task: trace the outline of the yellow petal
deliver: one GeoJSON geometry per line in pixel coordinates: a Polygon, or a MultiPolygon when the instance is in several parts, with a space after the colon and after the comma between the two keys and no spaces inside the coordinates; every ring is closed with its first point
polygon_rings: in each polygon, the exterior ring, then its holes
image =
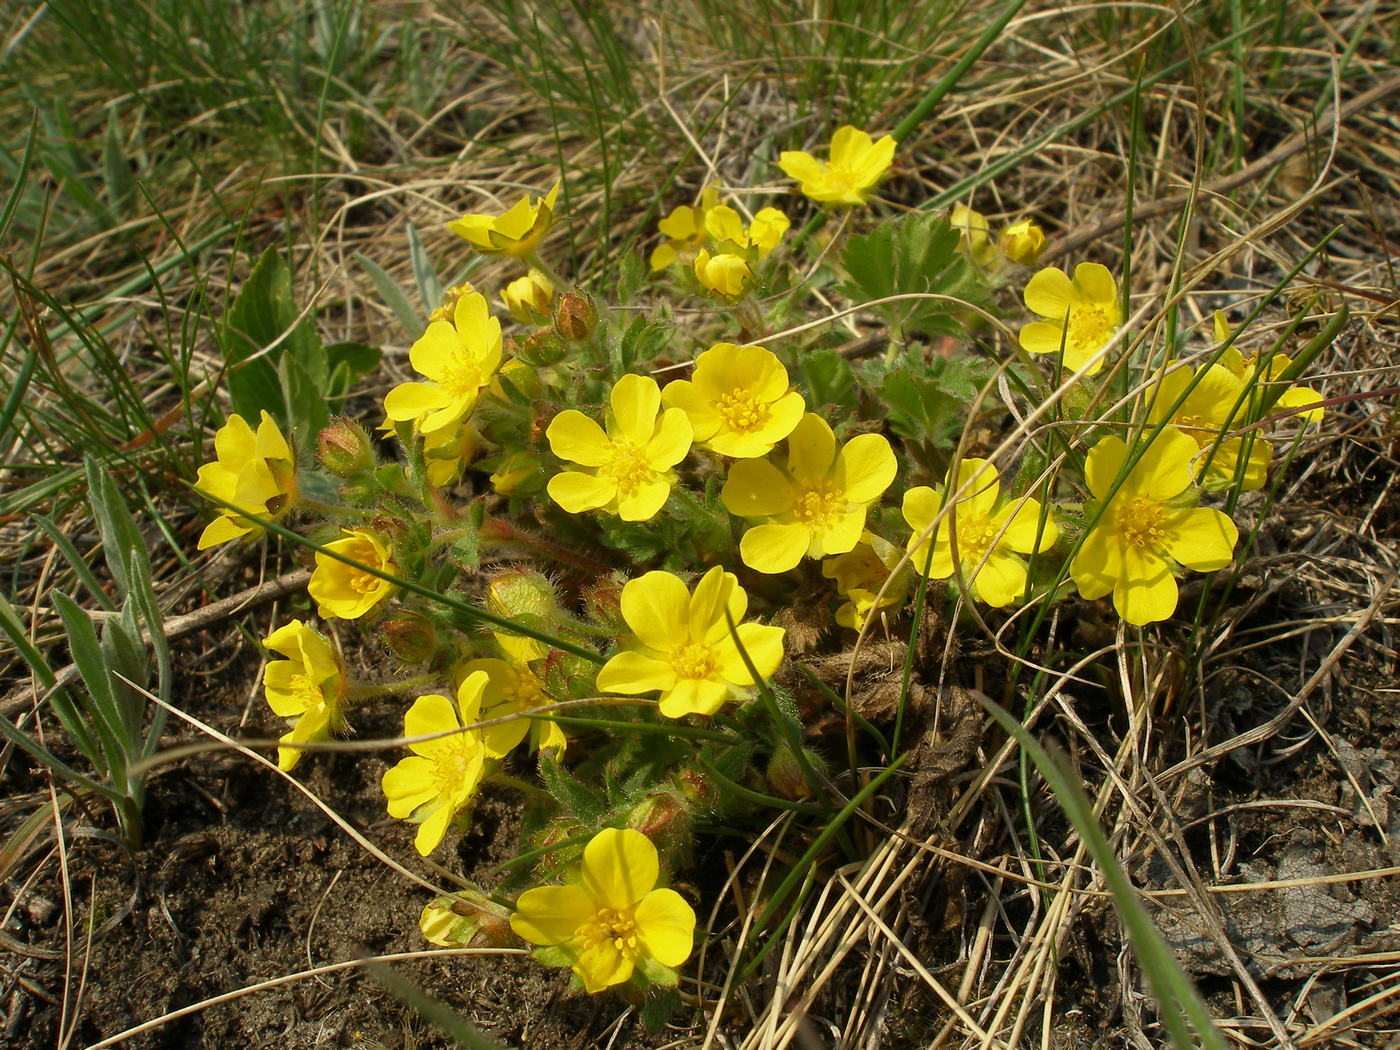
{"type": "MultiPolygon", "coordinates": [[[[616,434],[627,439],[635,446],[643,447],[650,441],[655,433],[660,402],[660,392],[655,380],[632,372],[620,378],[613,388],[610,398],[613,419],[616,423],[616,434]]],[[[609,427],[609,433],[615,432],[609,427]]]]}
{"type": "Polygon", "coordinates": [[[1232,520],[1220,510],[1196,507],[1164,524],[1165,538],[1164,547],[1167,554],[1185,567],[1202,572],[1218,570],[1231,563],[1239,532],[1232,520]]]}
{"type": "Polygon", "coordinates": [[[636,652],[624,651],[611,658],[598,673],[596,685],[600,692],[636,695],[673,688],[679,678],[670,663],[636,652]]]}
{"type": "Polygon", "coordinates": [[[561,473],[551,478],[547,485],[547,492],[557,505],[569,513],[578,513],[603,507],[615,498],[617,491],[617,485],[614,479],[570,471],[561,473]]]}
{"type": "Polygon", "coordinates": [[[637,907],[635,914],[638,934],[648,954],[665,966],[676,967],[687,961],[693,947],[693,936],[696,919],[694,911],[678,893],[669,889],[656,889],[647,894],[637,907]]]}
{"type": "Polygon", "coordinates": [[[625,621],[642,643],[659,652],[666,653],[689,640],[688,626],[691,597],[684,583],[672,573],[661,571],[651,571],[624,584],[620,600],[620,609],[625,621]]]}
{"type": "Polygon", "coordinates": [[[573,940],[578,929],[592,921],[597,909],[596,903],[584,889],[576,885],[534,887],[522,893],[516,903],[516,909],[509,921],[514,932],[529,943],[544,946],[563,946],[573,940]]]}
{"type": "Polygon", "coordinates": [[[787,571],[795,567],[807,552],[812,541],[811,532],[807,527],[797,524],[763,524],[751,528],[743,535],[740,545],[741,558],[745,564],[761,573],[774,574],[787,571]]]}
{"type": "Polygon", "coordinates": [[[894,480],[898,467],[896,458],[887,440],[880,434],[861,434],[851,439],[842,449],[837,459],[833,480],[838,489],[843,491],[848,501],[859,504],[868,504],[878,499],[894,480]]]}
{"type": "Polygon", "coordinates": [[[1064,319],[1071,307],[1083,301],[1082,297],[1065,272],[1057,267],[1045,267],[1032,276],[1026,285],[1023,295],[1027,307],[1033,312],[1049,319],[1064,319]]]}
{"type": "Polygon", "coordinates": [[[610,457],[610,442],[603,430],[596,422],[577,410],[569,409],[556,414],[546,429],[546,435],[553,453],[562,460],[590,467],[602,466],[610,457]]]}
{"type": "Polygon", "coordinates": [[[583,886],[603,906],[619,910],[628,909],[643,899],[655,886],[659,873],[658,851],[646,836],[632,829],[604,828],[584,847],[581,873],[583,886]]]}
{"type": "Polygon", "coordinates": [[[788,478],[768,461],[760,459],[745,459],[733,464],[721,492],[721,502],[730,513],[740,517],[759,518],[777,515],[791,508],[794,499],[792,486],[788,478]]]}

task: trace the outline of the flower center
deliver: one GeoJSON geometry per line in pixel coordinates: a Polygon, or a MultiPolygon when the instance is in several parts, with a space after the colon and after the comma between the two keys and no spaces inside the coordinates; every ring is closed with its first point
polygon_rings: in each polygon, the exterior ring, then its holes
{"type": "Polygon", "coordinates": [[[483,385],[483,379],[481,370],[476,363],[468,359],[456,358],[444,369],[438,383],[439,387],[453,398],[472,397],[478,393],[483,385]]]}
{"type": "Polygon", "coordinates": [[[1111,337],[1115,327],[1105,307],[1096,303],[1075,304],[1070,310],[1067,319],[1066,347],[1082,350],[1090,349],[1095,350],[1103,346],[1111,337]]]}
{"type": "Polygon", "coordinates": [[[701,680],[709,678],[719,668],[712,647],[701,642],[689,642],[672,651],[670,663],[673,669],[681,680],[701,680]]]}
{"type": "Polygon", "coordinates": [[[467,735],[463,734],[453,738],[443,738],[451,743],[434,751],[432,779],[440,796],[448,796],[474,783],[477,753],[467,735]]]}
{"type": "Polygon", "coordinates": [[[635,959],[639,953],[640,947],[636,923],[630,908],[623,910],[608,908],[600,908],[589,921],[578,929],[577,935],[582,938],[584,949],[588,950],[610,940],[615,949],[626,958],[635,959]]]}
{"type": "Polygon", "coordinates": [[[347,582],[350,589],[361,594],[369,594],[381,585],[379,578],[366,571],[352,570],[347,582]]]}
{"type": "Polygon", "coordinates": [[[741,389],[736,389],[720,396],[716,404],[717,411],[731,429],[745,432],[757,430],[766,424],[769,418],[769,405],[750,391],[741,389]]]}
{"type": "Polygon", "coordinates": [[[811,484],[797,493],[792,510],[795,522],[811,527],[820,528],[845,511],[847,504],[842,491],[836,489],[830,482],[823,480],[811,484]]]}
{"type": "Polygon", "coordinates": [[[614,479],[621,493],[626,494],[638,486],[652,479],[655,473],[648,462],[643,450],[625,439],[616,439],[609,442],[607,460],[600,469],[600,473],[614,479]]]}
{"type": "Polygon", "coordinates": [[[1132,497],[1117,511],[1117,527],[1120,534],[1128,544],[1144,550],[1160,548],[1165,540],[1165,532],[1161,524],[1166,515],[1161,503],[1141,497],[1132,497]]]}
{"type": "Polygon", "coordinates": [[[1193,439],[1199,447],[1203,447],[1212,442],[1218,431],[1206,418],[1199,415],[1180,415],[1172,419],[1171,424],[1193,439]]]}
{"type": "Polygon", "coordinates": [[[862,188],[863,184],[858,173],[853,169],[844,165],[829,165],[826,174],[826,181],[828,189],[842,193],[854,191],[862,188]]]}
{"type": "Polygon", "coordinates": [[[954,520],[953,533],[956,543],[959,560],[965,563],[980,561],[996,537],[997,531],[990,517],[982,515],[968,515],[958,514],[954,520]]]}
{"type": "Polygon", "coordinates": [[[313,681],[309,674],[303,673],[293,675],[289,684],[289,693],[295,698],[296,702],[308,710],[324,702],[325,698],[323,693],[317,683],[313,681]]]}

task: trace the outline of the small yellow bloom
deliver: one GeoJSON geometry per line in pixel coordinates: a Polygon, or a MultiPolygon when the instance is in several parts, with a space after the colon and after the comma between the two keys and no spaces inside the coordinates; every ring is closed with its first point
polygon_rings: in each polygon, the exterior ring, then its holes
{"type": "Polygon", "coordinates": [[[460,421],[470,413],[483,389],[492,381],[502,357],[502,339],[500,321],[490,316],[485,297],[470,291],[456,300],[453,323],[433,321],[410,349],[410,361],[414,369],[430,381],[400,383],[385,396],[384,405],[389,421],[414,423],[421,434],[430,434],[460,421]]]}
{"type": "Polygon", "coordinates": [[[834,134],[827,163],[823,164],[808,153],[800,151],[785,151],[780,154],[779,165],[786,174],[799,182],[801,192],[816,202],[844,205],[858,205],[868,202],[875,185],[887,172],[892,163],[896,142],[889,134],[874,143],[868,134],[851,126],[843,126],[834,134]]]}
{"type": "MultiPolygon", "coordinates": [[[[369,613],[390,596],[394,589],[394,584],[360,568],[342,562],[318,550],[315,556],[316,565],[308,584],[308,592],[318,605],[318,614],[323,618],[357,619],[369,613]]],[[[399,570],[385,541],[373,532],[343,529],[344,537],[325,545],[326,551],[335,553],[390,575],[397,575],[399,570]]]]}
{"type": "MultiPolygon", "coordinates": [[[[345,690],[345,679],[339,658],[325,637],[299,619],[295,619],[273,631],[263,642],[266,648],[287,658],[270,662],[264,673],[265,696],[270,707],[278,716],[289,720],[292,728],[279,739],[288,744],[322,741],[346,728],[341,706],[345,690]]],[[[286,772],[293,769],[303,754],[302,748],[279,747],[278,767],[286,772]]]]}
{"type": "Polygon", "coordinates": [[[774,207],[765,207],[756,213],[747,230],[747,236],[750,244],[755,250],[759,259],[766,258],[781,242],[791,225],[791,220],[782,210],[774,207]]]}
{"type": "Polygon", "coordinates": [[[296,500],[297,490],[292,450],[269,414],[263,410],[256,434],[241,416],[233,414],[215,435],[216,460],[200,467],[194,487],[197,491],[238,507],[242,513],[225,508],[202,532],[196,547],[201,550],[247,535],[258,535],[264,530],[261,521],[274,520],[284,514],[296,500]]]}
{"type": "MultiPolygon", "coordinates": [[[[1116,283],[1106,267],[1091,262],[1076,265],[1073,281],[1060,268],[1050,267],[1038,271],[1025,286],[1024,297],[1027,307],[1045,319],[1029,323],[1020,330],[1019,341],[1023,349],[1033,354],[1063,354],[1064,368],[1079,371],[1114,337],[1123,321],[1116,283]]],[[[1100,372],[1103,362],[1101,358],[1085,371],[1086,376],[1100,372]]]]}
{"type": "Polygon", "coordinates": [[[1094,600],[1112,592],[1114,608],[1125,621],[1138,626],[1166,619],[1175,611],[1179,593],[1173,573],[1177,565],[1200,572],[1219,570],[1230,563],[1239,533],[1230,518],[1218,510],[1197,507],[1198,493],[1193,482],[1192,461],[1199,453],[1198,444],[1181,432],[1168,428],[1160,433],[1110,498],[1110,493],[1130,454],[1126,442],[1115,436],[1104,438],[1089,451],[1084,475],[1091,494],[1100,502],[1097,521],[1070,563],[1070,574],[1083,598],[1094,600]]]}
{"type": "Polygon", "coordinates": [[[482,442],[481,433],[469,422],[464,421],[423,435],[423,454],[428,481],[434,487],[443,487],[454,483],[460,478],[466,466],[474,457],[482,442]]]}
{"type": "Polygon", "coordinates": [[[754,279],[754,273],[748,262],[740,255],[727,252],[714,255],[702,248],[697,254],[692,267],[697,280],[704,289],[715,296],[735,301],[742,296],[754,279]]]}
{"type": "Polygon", "coordinates": [[[777,357],[761,345],[743,347],[721,342],[700,354],[691,380],[672,381],[661,393],[665,405],[682,409],[690,420],[696,442],[723,455],[739,458],[753,458],[765,455],[797,426],[806,409],[802,395],[791,389],[786,371],[777,357]]]}
{"type": "Polygon", "coordinates": [[[740,622],[747,609],[747,595],[733,574],[716,565],[698,582],[692,595],[678,576],[655,570],[625,584],[621,597],[621,614],[634,635],[624,650],[610,659],[598,674],[597,688],[604,692],[638,695],[660,690],[659,711],[665,717],[678,718],[688,714],[712,715],[729,698],[744,694],[754,681],[740,653],[741,646],[763,681],[776,671],[783,658],[784,628],[740,622]]]}
{"type": "Polygon", "coordinates": [[[429,316],[429,322],[443,322],[452,323],[455,316],[456,306],[461,297],[467,294],[476,292],[475,288],[468,280],[450,287],[443,293],[442,302],[433,309],[429,316]]]}
{"type": "Polygon", "coordinates": [[[572,409],[561,412],[551,422],[545,432],[555,455],[591,471],[568,470],[551,478],[546,489],[553,500],[569,514],[599,509],[616,514],[625,521],[647,521],[663,507],[674,481],[673,467],[686,457],[692,443],[692,429],[684,411],[673,407],[661,412],[661,394],[655,381],[648,377],[628,373],[613,387],[605,430],[582,413],[572,409]]]}
{"type": "MultiPolygon", "coordinates": [[[[1275,353],[1268,358],[1267,374],[1261,378],[1258,357],[1245,357],[1236,346],[1230,346],[1221,357],[1220,362],[1242,381],[1247,388],[1261,382],[1273,385],[1278,383],[1282,375],[1292,364],[1292,359],[1286,355],[1275,353]]],[[[1310,387],[1290,386],[1279,395],[1275,405],[1279,409],[1296,411],[1297,416],[1305,422],[1320,423],[1324,416],[1323,395],[1310,387]]],[[[1213,313],[1214,336],[1217,343],[1222,343],[1229,337],[1229,324],[1221,310],[1213,313]]],[[[1258,401],[1257,396],[1251,396],[1251,405],[1258,401]]]]}
{"type": "Polygon", "coordinates": [[[721,501],[732,514],[758,522],[742,536],[740,550],[743,563],[762,573],[775,574],[794,568],[804,555],[815,558],[851,551],[862,536],[868,509],[894,480],[898,464],[888,441],[879,434],[859,434],[838,451],[832,430],[818,415],[807,413],[787,439],[788,455],[783,469],[764,459],[743,459],[733,465],[721,493],[721,501]]]}
{"type": "Polygon", "coordinates": [[[1000,234],[998,244],[1001,254],[1012,262],[1021,265],[1031,265],[1038,259],[1044,247],[1045,237],[1043,229],[1031,220],[1023,219],[1004,228],[1000,234]]]}
{"type": "Polygon", "coordinates": [[[440,843],[456,814],[467,806],[484,778],[489,753],[483,731],[470,728],[482,720],[480,706],[489,676],[480,670],[467,676],[457,691],[457,703],[442,695],[419,696],[404,717],[404,737],[414,738],[445,734],[407,745],[414,754],[384,772],[381,783],[390,816],[419,823],[414,846],[423,857],[432,852],[440,843]]]}
{"type": "Polygon", "coordinates": [[[515,321],[523,324],[540,323],[546,319],[555,293],[554,287],[546,275],[533,267],[526,275],[508,283],[501,293],[502,303],[515,321]]]}
{"type": "Polygon", "coordinates": [[[706,237],[705,222],[706,212],[718,204],[718,187],[711,183],[705,187],[698,206],[680,205],[658,223],[659,232],[667,239],[651,253],[649,263],[652,271],[659,271],[672,264],[684,253],[688,253],[702,245],[706,237]]]}
{"type": "Polygon", "coordinates": [[[1195,461],[1195,470],[1206,472],[1198,480],[1207,489],[1218,490],[1234,486],[1238,475],[1242,491],[1259,490],[1266,482],[1273,449],[1258,433],[1252,432],[1236,437],[1224,437],[1231,430],[1244,425],[1249,400],[1243,381],[1222,364],[1208,365],[1196,372],[1173,362],[1148,396],[1148,421],[1154,424],[1166,422],[1192,439],[1203,452],[1195,461]]]}
{"type": "MultiPolygon", "coordinates": [[[[486,672],[489,679],[482,702],[482,721],[500,718],[512,713],[548,706],[553,702],[539,677],[525,664],[494,658],[480,658],[468,662],[460,669],[463,676],[479,670],[486,672]]],[[[561,755],[567,746],[567,739],[558,723],[544,713],[521,718],[517,723],[505,723],[512,728],[511,734],[501,734],[487,742],[488,752],[498,758],[520,742],[528,729],[532,748],[536,750],[556,748],[561,755]],[[493,745],[501,750],[492,750],[493,745]]]]}
{"type": "Polygon", "coordinates": [[[949,223],[953,229],[959,231],[958,251],[981,267],[988,267],[996,261],[998,252],[996,245],[990,242],[990,229],[987,219],[983,214],[959,203],[953,207],[949,216],[949,223]]]}
{"type": "Polygon", "coordinates": [[[562,949],[587,992],[594,993],[628,981],[638,968],[653,983],[674,984],[674,969],[686,961],[693,947],[695,913],[674,890],[655,887],[661,872],[656,848],[645,835],[631,829],[608,829],[599,832],[585,847],[578,881],[562,886],[537,887],[520,894],[510,926],[528,943],[562,949]]]}
{"type": "Polygon", "coordinates": [[[906,564],[889,588],[885,588],[886,581],[902,559],[903,552],[892,544],[867,530],[863,532],[860,542],[851,551],[825,560],[822,567],[823,576],[836,581],[837,590],[847,600],[838,609],[835,617],[837,624],[859,632],[870,618],[883,610],[898,607],[907,599],[911,575],[906,564]]]}
{"type": "Polygon", "coordinates": [[[914,532],[908,544],[914,569],[932,579],[948,579],[954,575],[954,558],[974,597],[995,608],[1004,607],[1025,594],[1028,567],[1020,555],[1044,552],[1058,539],[1058,527],[1048,518],[1041,525],[1041,506],[1035,499],[1011,500],[999,507],[999,481],[996,470],[984,459],[961,460],[956,478],[949,486],[953,493],[968,487],[933,532],[931,555],[929,529],[946,504],[948,493],[923,486],[908,489],[903,499],[903,516],[914,532]]]}
{"type": "Polygon", "coordinates": [[[476,213],[468,213],[448,224],[448,228],[471,243],[477,250],[487,254],[502,253],[518,256],[524,256],[534,251],[552,224],[554,209],[561,183],[557,180],[545,197],[532,200],[528,195],[499,217],[476,213]]]}

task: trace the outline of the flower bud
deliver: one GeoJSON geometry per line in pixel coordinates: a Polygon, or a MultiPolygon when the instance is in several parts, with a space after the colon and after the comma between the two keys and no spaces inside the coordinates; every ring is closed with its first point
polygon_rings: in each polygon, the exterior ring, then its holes
{"type": "Polygon", "coordinates": [[[720,794],[713,780],[702,771],[693,767],[684,767],[673,779],[682,798],[696,808],[711,810],[720,802],[720,794]]]}
{"type": "Polygon", "coordinates": [[[509,916],[480,893],[469,890],[438,897],[423,908],[420,920],[420,930],[429,942],[444,947],[475,948],[495,948],[504,947],[516,941],[509,923],[509,916]]]}
{"type": "Polygon", "coordinates": [[[318,458],[325,468],[340,477],[348,477],[373,470],[376,464],[370,438],[362,427],[350,419],[340,417],[333,419],[317,436],[318,458]]]}
{"type": "Polygon", "coordinates": [[[540,329],[525,336],[511,339],[511,352],[519,359],[536,368],[542,368],[557,363],[569,353],[567,343],[552,329],[540,329]]]}
{"type": "Polygon", "coordinates": [[[443,294],[442,302],[430,313],[429,321],[453,323],[457,303],[463,296],[475,292],[474,286],[469,282],[463,282],[447,289],[443,294]]]}
{"type": "Polygon", "coordinates": [[[1041,254],[1045,243],[1045,235],[1040,226],[1029,219],[1025,219],[1002,229],[999,239],[999,247],[1002,254],[1012,262],[1023,265],[1033,264],[1041,254]]]}
{"type": "Polygon", "coordinates": [[[528,452],[515,452],[507,456],[489,478],[492,487],[499,494],[505,496],[527,496],[542,491],[544,475],[539,458],[528,452]]]}
{"type": "MultiPolygon", "coordinates": [[[[813,798],[813,791],[804,773],[803,766],[791,751],[784,749],[774,753],[769,763],[766,773],[766,778],[771,789],[781,797],[795,801],[804,801],[813,798]]],[[[804,747],[803,751],[809,765],[816,770],[821,770],[825,764],[821,758],[804,747]]]]}
{"type": "Polygon", "coordinates": [[[996,248],[989,243],[989,224],[984,215],[964,205],[959,204],[953,207],[949,216],[949,221],[952,228],[961,234],[957,250],[979,265],[986,266],[995,258],[996,248]]]}
{"type": "Polygon", "coordinates": [[[682,797],[674,791],[662,789],[650,794],[631,810],[627,819],[627,826],[643,834],[654,843],[667,862],[668,867],[683,867],[688,863],[692,845],[692,821],[690,811],[682,797]]]}
{"type": "Polygon", "coordinates": [[[486,588],[489,606],[493,612],[507,619],[528,618],[534,622],[554,623],[561,614],[560,606],[552,583],[540,572],[526,567],[502,571],[487,582],[486,588]]]}
{"type": "Polygon", "coordinates": [[[591,336],[597,325],[599,318],[596,306],[591,297],[575,291],[564,294],[559,299],[555,307],[553,319],[554,329],[562,339],[572,342],[583,342],[591,336]]]}
{"type": "Polygon", "coordinates": [[[526,275],[508,283],[501,293],[501,300],[513,319],[522,324],[538,323],[546,317],[556,289],[542,271],[531,268],[526,275]]]}
{"type": "Polygon", "coordinates": [[[420,614],[404,610],[400,610],[387,615],[380,625],[385,645],[405,664],[417,664],[428,660],[436,650],[437,642],[435,629],[431,621],[420,614]]]}

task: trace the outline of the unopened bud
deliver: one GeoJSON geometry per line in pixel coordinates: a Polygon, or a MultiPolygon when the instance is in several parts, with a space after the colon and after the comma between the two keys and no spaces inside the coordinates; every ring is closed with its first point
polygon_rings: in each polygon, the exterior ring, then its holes
{"type": "Polygon", "coordinates": [[[391,652],[406,664],[417,664],[428,660],[436,650],[437,642],[435,629],[431,621],[420,614],[402,610],[391,613],[382,620],[380,626],[385,644],[391,652]]]}
{"type": "Polygon", "coordinates": [[[552,365],[563,359],[569,353],[567,343],[552,329],[542,328],[523,337],[516,338],[511,341],[511,350],[514,355],[528,364],[537,368],[552,365]]]}
{"type": "Polygon", "coordinates": [[[1027,218],[1004,228],[999,236],[999,247],[1002,254],[1012,262],[1022,265],[1030,265],[1036,261],[1044,248],[1045,236],[1040,226],[1027,218]]]}
{"type": "Polygon", "coordinates": [[[592,298],[579,292],[569,292],[561,296],[555,306],[553,321],[555,331],[565,340],[573,342],[582,342],[588,339],[596,328],[598,321],[598,311],[592,298]]]}
{"type": "Polygon", "coordinates": [[[317,436],[318,458],[324,467],[337,476],[346,477],[365,473],[374,469],[376,464],[370,437],[361,426],[348,418],[335,418],[317,436]]]}
{"type": "Polygon", "coordinates": [[[627,826],[642,833],[656,845],[670,867],[684,866],[688,861],[692,846],[692,821],[690,811],[681,796],[673,791],[661,790],[643,799],[628,815],[627,826]]]}
{"type": "MultiPolygon", "coordinates": [[[[777,795],[790,800],[801,801],[810,799],[815,795],[804,771],[803,765],[791,751],[785,749],[777,752],[771,758],[766,773],[768,784],[777,795]]],[[[825,766],[823,760],[805,747],[803,751],[809,767],[820,770],[825,766]]]]}
{"type": "Polygon", "coordinates": [[[501,293],[501,300],[513,319],[522,324],[541,323],[546,318],[555,290],[553,285],[541,271],[532,268],[526,275],[508,283],[501,293]]]}
{"type": "Polygon", "coordinates": [[[478,892],[464,891],[439,897],[425,906],[420,918],[420,930],[429,942],[444,947],[473,948],[499,948],[514,943],[515,939],[509,923],[509,915],[478,892]]]}

